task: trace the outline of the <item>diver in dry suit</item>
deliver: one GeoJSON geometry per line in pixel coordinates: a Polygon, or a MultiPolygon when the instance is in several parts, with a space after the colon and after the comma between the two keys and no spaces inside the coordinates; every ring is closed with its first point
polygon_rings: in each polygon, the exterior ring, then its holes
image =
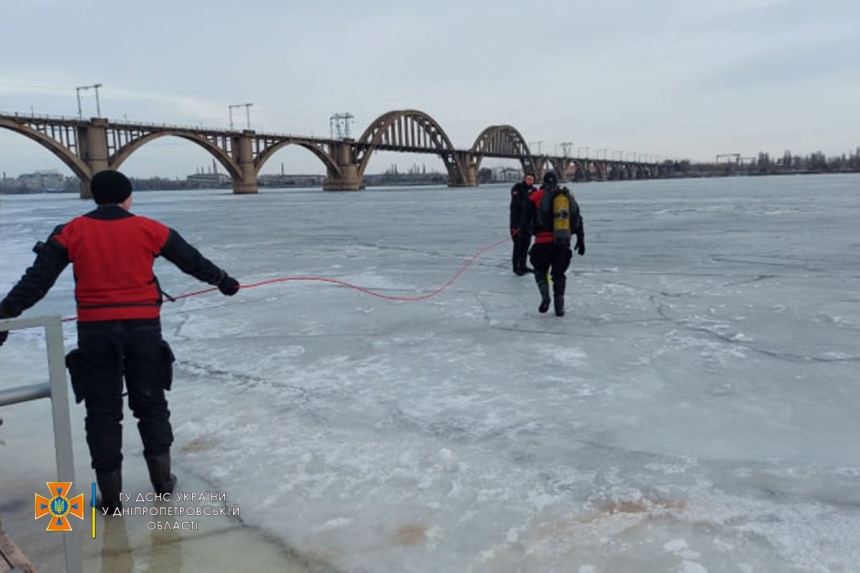
{"type": "Polygon", "coordinates": [[[541,188],[531,194],[523,214],[522,228],[530,235],[534,233],[535,241],[529,253],[541,297],[539,312],[544,313],[548,311],[551,300],[547,278],[549,272],[552,279],[555,315],[564,316],[564,297],[566,281],[565,273],[569,266],[572,258],[571,237],[576,236],[574,248],[580,256],[585,255],[584,226],[576,200],[567,188],[558,186],[557,176],[552,172],[546,172],[541,188]]]}
{"type": "MultiPolygon", "coordinates": [[[[130,213],[132,190],[130,181],[120,172],[106,170],[95,175],[89,185],[98,208],[54,229],[46,242],[36,244],[36,260],[0,304],[0,318],[14,318],[43,298],[69,263],[73,264],[77,310],[78,347],[66,357],[77,402],[85,401],[86,410],[86,437],[101,496],[99,504],[110,514],[121,507],[122,459],[123,377],[128,394],[129,406],[136,418],[152,485],[158,494],[173,492],[177,477],[171,473],[170,451],[173,437],[165,391],[170,389],[174,356],[167,342],[162,339],[160,315],[163,294],[153,273],[154,259],[161,255],[191,276],[216,287],[226,296],[236,295],[240,287],[237,281],[206,258],[172,229],[156,221],[130,213]]],[[[0,334],[0,346],[6,339],[6,332],[0,334]]]]}

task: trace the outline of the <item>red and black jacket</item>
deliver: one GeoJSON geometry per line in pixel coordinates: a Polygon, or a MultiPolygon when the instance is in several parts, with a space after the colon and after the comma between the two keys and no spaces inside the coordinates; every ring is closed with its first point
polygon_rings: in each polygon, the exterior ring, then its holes
{"type": "MultiPolygon", "coordinates": [[[[541,187],[530,194],[523,213],[523,217],[521,225],[524,233],[535,236],[535,244],[554,243],[554,236],[552,227],[541,227],[538,215],[544,195],[547,191],[544,187],[541,187]]],[[[575,217],[572,216],[571,226],[571,230],[577,238],[577,241],[584,241],[584,224],[577,207],[575,217]]],[[[575,199],[571,196],[571,200],[575,202],[575,199]]]]}
{"type": "Polygon", "coordinates": [[[154,220],[132,214],[116,205],[104,205],[91,212],[56,228],[47,241],[36,245],[37,259],[2,302],[2,313],[12,317],[17,316],[44,297],[68,264],[73,263],[78,320],[84,322],[96,321],[158,318],[163,296],[153,271],[154,260],[161,255],[185,272],[206,283],[216,285],[227,275],[181,237],[177,232],[154,220]]]}

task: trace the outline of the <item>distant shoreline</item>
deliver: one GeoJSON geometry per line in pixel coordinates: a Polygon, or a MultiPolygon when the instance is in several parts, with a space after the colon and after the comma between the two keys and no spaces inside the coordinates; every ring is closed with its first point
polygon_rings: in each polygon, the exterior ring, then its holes
{"type": "MultiPolygon", "coordinates": [[[[717,172],[712,171],[676,174],[666,177],[642,179],[625,179],[601,181],[592,179],[585,181],[569,180],[568,184],[577,185],[587,183],[607,183],[625,181],[648,181],[737,177],[759,177],[809,175],[843,175],[860,174],[859,170],[841,170],[837,171],[811,170],[796,170],[798,171],[757,173],[717,172]]],[[[174,186],[155,186],[167,180],[161,178],[143,179],[131,179],[136,192],[164,191],[227,190],[233,189],[230,185],[212,186],[187,186],[177,180],[180,185],[174,186]]],[[[73,188],[44,190],[0,189],[0,195],[68,195],[80,193],[77,183],[73,188]]],[[[431,187],[446,186],[445,182],[434,181],[432,182],[375,182],[367,184],[363,189],[368,189],[394,187],[431,187]]],[[[259,185],[260,192],[269,189],[279,190],[298,189],[322,189],[322,185],[304,185],[297,184],[279,186],[259,185]]],[[[490,181],[478,185],[477,187],[496,185],[512,185],[518,181],[490,181]]]]}

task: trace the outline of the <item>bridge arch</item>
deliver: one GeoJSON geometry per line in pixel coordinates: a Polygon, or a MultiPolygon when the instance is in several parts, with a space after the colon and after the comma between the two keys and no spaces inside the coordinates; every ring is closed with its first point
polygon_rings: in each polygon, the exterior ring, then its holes
{"type": "Polygon", "coordinates": [[[258,176],[264,164],[278,151],[289,145],[296,145],[313,153],[316,157],[320,159],[327,169],[328,173],[335,173],[338,177],[342,176],[342,171],[335,161],[321,149],[313,145],[296,141],[287,140],[282,142],[268,147],[254,159],[255,172],[258,176]]]}
{"type": "Polygon", "coordinates": [[[443,159],[451,181],[461,182],[465,180],[466,167],[455,152],[455,148],[447,135],[439,124],[430,115],[418,110],[397,110],[385,113],[371,123],[358,141],[358,151],[356,159],[359,177],[363,175],[370,157],[375,149],[385,149],[418,152],[435,152],[443,159]]]}
{"type": "MultiPolygon", "coordinates": [[[[531,157],[531,152],[524,138],[517,129],[509,125],[494,125],[484,129],[478,136],[470,149],[471,153],[478,156],[491,155],[515,155],[531,157]]],[[[480,158],[477,163],[480,164],[480,158]]]]}
{"type": "Polygon", "coordinates": [[[494,125],[484,129],[478,136],[470,149],[471,166],[476,173],[479,169],[484,156],[518,156],[522,167],[523,171],[535,171],[537,166],[525,139],[517,129],[509,125],[494,125]]]}
{"type": "Polygon", "coordinates": [[[68,148],[64,146],[59,142],[26,125],[3,119],[0,119],[0,128],[4,128],[20,134],[36,142],[48,150],[60,159],[82,181],[88,181],[91,177],[91,171],[88,165],[78,157],[68,148]]]}
{"type": "Polygon", "coordinates": [[[525,139],[517,129],[509,125],[497,125],[490,126],[483,130],[476,139],[470,150],[472,153],[479,154],[527,155],[532,156],[525,139]]]}
{"type": "Polygon", "coordinates": [[[534,169],[539,180],[548,172],[550,171],[554,172],[561,182],[564,175],[564,170],[556,159],[545,155],[541,155],[533,158],[534,162],[534,169]]]}
{"type": "Polygon", "coordinates": [[[242,172],[237,163],[223,150],[204,137],[181,131],[168,130],[149,133],[133,140],[117,150],[109,159],[110,169],[118,170],[124,161],[128,159],[133,153],[144,145],[160,137],[171,136],[180,138],[198,145],[211,154],[227,171],[234,181],[242,179],[242,172]]]}

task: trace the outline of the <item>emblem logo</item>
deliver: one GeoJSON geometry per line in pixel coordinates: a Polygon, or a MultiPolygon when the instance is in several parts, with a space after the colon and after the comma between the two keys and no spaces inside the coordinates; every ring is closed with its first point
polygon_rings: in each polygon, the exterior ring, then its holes
{"type": "Polygon", "coordinates": [[[71,515],[84,520],[84,497],[83,493],[71,499],[67,498],[73,482],[46,482],[50,493],[52,497],[48,498],[35,494],[34,511],[36,520],[50,514],[50,519],[46,531],[70,532],[72,528],[67,516],[71,515]]]}

